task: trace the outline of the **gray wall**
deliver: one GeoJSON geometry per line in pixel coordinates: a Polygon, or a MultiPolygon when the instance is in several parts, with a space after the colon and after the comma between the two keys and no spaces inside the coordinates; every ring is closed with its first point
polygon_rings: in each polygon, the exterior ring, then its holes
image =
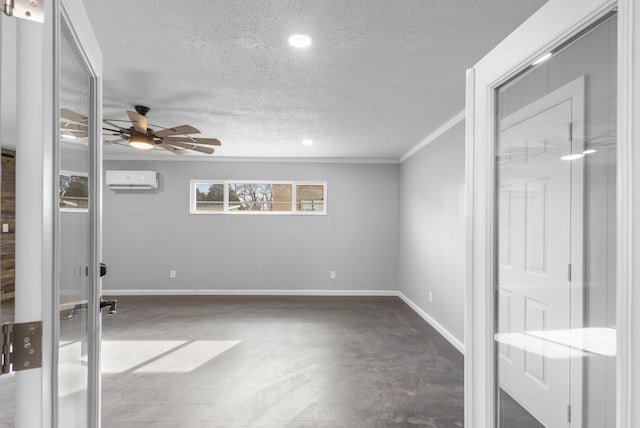
{"type": "Polygon", "coordinates": [[[460,341],[464,343],[465,222],[464,215],[464,187],[465,183],[464,158],[464,120],[401,164],[400,176],[399,290],[460,341]],[[431,290],[434,301],[429,302],[428,294],[431,290]]]}
{"type": "Polygon", "coordinates": [[[398,165],[374,164],[192,162],[184,161],[105,161],[105,170],[116,169],[156,170],[160,172],[160,188],[156,191],[115,191],[104,188],[103,257],[109,268],[109,273],[103,282],[103,289],[312,290],[396,290],[398,279],[398,165]],[[328,183],[328,216],[189,215],[189,179],[306,180],[322,180],[328,183]],[[169,279],[169,270],[176,270],[176,279],[169,279]],[[330,270],[336,270],[336,279],[330,280],[330,270]]]}

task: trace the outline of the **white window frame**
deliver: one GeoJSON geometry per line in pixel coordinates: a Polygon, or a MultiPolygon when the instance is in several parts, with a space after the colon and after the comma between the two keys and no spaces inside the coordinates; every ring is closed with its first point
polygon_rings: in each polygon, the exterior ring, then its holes
{"type": "Polygon", "coordinates": [[[292,181],[270,180],[244,180],[240,179],[236,180],[202,179],[192,179],[189,186],[190,202],[190,214],[199,215],[291,215],[314,216],[320,216],[327,215],[327,204],[328,200],[327,191],[327,181],[321,181],[299,180],[292,181]],[[229,189],[228,185],[233,183],[252,184],[287,184],[292,186],[292,202],[290,211],[247,211],[229,210],[229,189]],[[196,184],[219,184],[223,185],[224,194],[223,199],[223,211],[200,211],[196,209],[196,184]],[[297,211],[297,185],[315,185],[323,187],[323,196],[324,198],[322,211],[297,211]]]}
{"type": "Polygon", "coordinates": [[[640,110],[640,4],[635,0],[551,0],[467,72],[466,133],[466,186],[467,238],[465,306],[465,427],[490,428],[496,426],[495,401],[495,359],[493,343],[494,322],[493,279],[494,255],[494,182],[495,90],[545,52],[561,44],[617,7],[618,14],[617,125],[618,129],[617,172],[617,290],[616,423],[619,428],[640,427],[640,354],[640,293],[633,284],[640,276],[637,251],[640,247],[640,225],[632,226],[640,218],[633,208],[640,207],[640,172],[640,153],[637,143],[640,139],[640,124],[636,121],[640,110]]]}

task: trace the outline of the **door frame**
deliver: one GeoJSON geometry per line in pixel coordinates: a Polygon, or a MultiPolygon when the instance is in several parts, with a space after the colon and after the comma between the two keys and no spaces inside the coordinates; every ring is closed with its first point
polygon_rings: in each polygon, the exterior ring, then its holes
{"type": "Polygon", "coordinates": [[[640,292],[633,293],[633,278],[640,278],[640,266],[632,261],[640,257],[640,215],[636,214],[638,226],[634,230],[634,211],[640,211],[640,152],[632,143],[640,140],[640,123],[634,121],[640,114],[640,6],[633,0],[551,0],[467,72],[466,109],[466,159],[467,264],[465,298],[465,425],[477,428],[496,427],[495,376],[496,368],[493,338],[495,324],[494,315],[494,202],[494,138],[496,129],[494,119],[496,104],[495,89],[525,68],[541,55],[564,42],[616,8],[618,13],[617,122],[618,147],[617,160],[617,298],[616,419],[618,427],[640,426],[640,408],[634,405],[640,398],[640,313],[631,309],[640,306],[640,292]]]}

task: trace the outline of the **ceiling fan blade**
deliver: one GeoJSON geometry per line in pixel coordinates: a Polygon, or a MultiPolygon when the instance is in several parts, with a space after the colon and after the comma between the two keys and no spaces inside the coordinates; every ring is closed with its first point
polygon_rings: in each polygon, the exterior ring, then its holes
{"type": "Polygon", "coordinates": [[[153,132],[153,135],[157,137],[165,137],[173,135],[190,134],[199,134],[200,132],[199,130],[189,125],[183,125],[172,128],[169,128],[153,132]]]}
{"type": "Polygon", "coordinates": [[[213,148],[205,147],[201,147],[191,143],[174,142],[168,143],[165,142],[164,144],[168,144],[184,149],[192,150],[203,153],[207,154],[211,154],[215,152],[213,148]]]}
{"type": "Polygon", "coordinates": [[[170,143],[177,142],[191,142],[197,144],[208,145],[221,146],[221,142],[217,139],[213,138],[206,138],[184,137],[164,137],[163,140],[170,143]]]}
{"type": "Polygon", "coordinates": [[[121,130],[124,129],[128,129],[123,127],[112,122],[108,120],[104,119],[103,122],[109,125],[119,129],[121,130]]]}
{"type": "Polygon", "coordinates": [[[105,140],[104,139],[103,144],[115,144],[123,142],[127,142],[129,140],[122,138],[118,139],[112,140],[105,140]]]}
{"type": "Polygon", "coordinates": [[[75,122],[81,123],[88,122],[88,118],[87,117],[72,110],[65,108],[61,108],[60,111],[60,116],[61,118],[75,122]]]}
{"type": "Polygon", "coordinates": [[[146,134],[147,130],[147,117],[135,112],[127,111],[127,113],[133,125],[134,129],[141,133],[146,134]]]}
{"type": "Polygon", "coordinates": [[[195,146],[190,149],[201,153],[208,154],[213,154],[215,150],[213,148],[197,146],[195,146]]]}
{"type": "Polygon", "coordinates": [[[66,131],[73,132],[77,131],[82,132],[87,132],[88,128],[88,126],[83,124],[71,123],[67,122],[62,124],[61,125],[60,129],[66,131]]]}
{"type": "Polygon", "coordinates": [[[85,132],[70,131],[62,129],[61,129],[61,137],[64,138],[68,139],[87,138],[89,133],[85,132]]]}
{"type": "Polygon", "coordinates": [[[156,146],[171,152],[172,153],[178,155],[183,155],[185,154],[185,150],[177,148],[167,144],[156,144],[156,146]]]}

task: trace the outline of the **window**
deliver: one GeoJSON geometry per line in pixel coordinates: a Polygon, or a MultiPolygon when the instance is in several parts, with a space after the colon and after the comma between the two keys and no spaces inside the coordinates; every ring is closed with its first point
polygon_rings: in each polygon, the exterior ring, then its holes
{"type": "Polygon", "coordinates": [[[316,184],[296,184],[296,210],[300,212],[324,212],[324,204],[325,186],[316,184]]]}
{"type": "Polygon", "coordinates": [[[190,180],[190,187],[191,202],[190,209],[190,214],[278,214],[301,215],[326,215],[326,182],[276,181],[278,182],[245,180],[190,180]]]}
{"type": "Polygon", "coordinates": [[[61,211],[82,211],[86,212],[88,209],[88,195],[89,191],[88,186],[88,174],[85,172],[60,171],[59,180],[59,207],[61,211]]]}
{"type": "Polygon", "coordinates": [[[229,207],[229,211],[255,211],[266,212],[270,211],[285,212],[292,212],[292,183],[263,183],[247,182],[235,183],[228,183],[229,207]]]}
{"type": "Polygon", "coordinates": [[[224,185],[221,183],[198,183],[194,186],[195,192],[196,210],[204,212],[213,211],[223,211],[224,207],[224,185]]]}

